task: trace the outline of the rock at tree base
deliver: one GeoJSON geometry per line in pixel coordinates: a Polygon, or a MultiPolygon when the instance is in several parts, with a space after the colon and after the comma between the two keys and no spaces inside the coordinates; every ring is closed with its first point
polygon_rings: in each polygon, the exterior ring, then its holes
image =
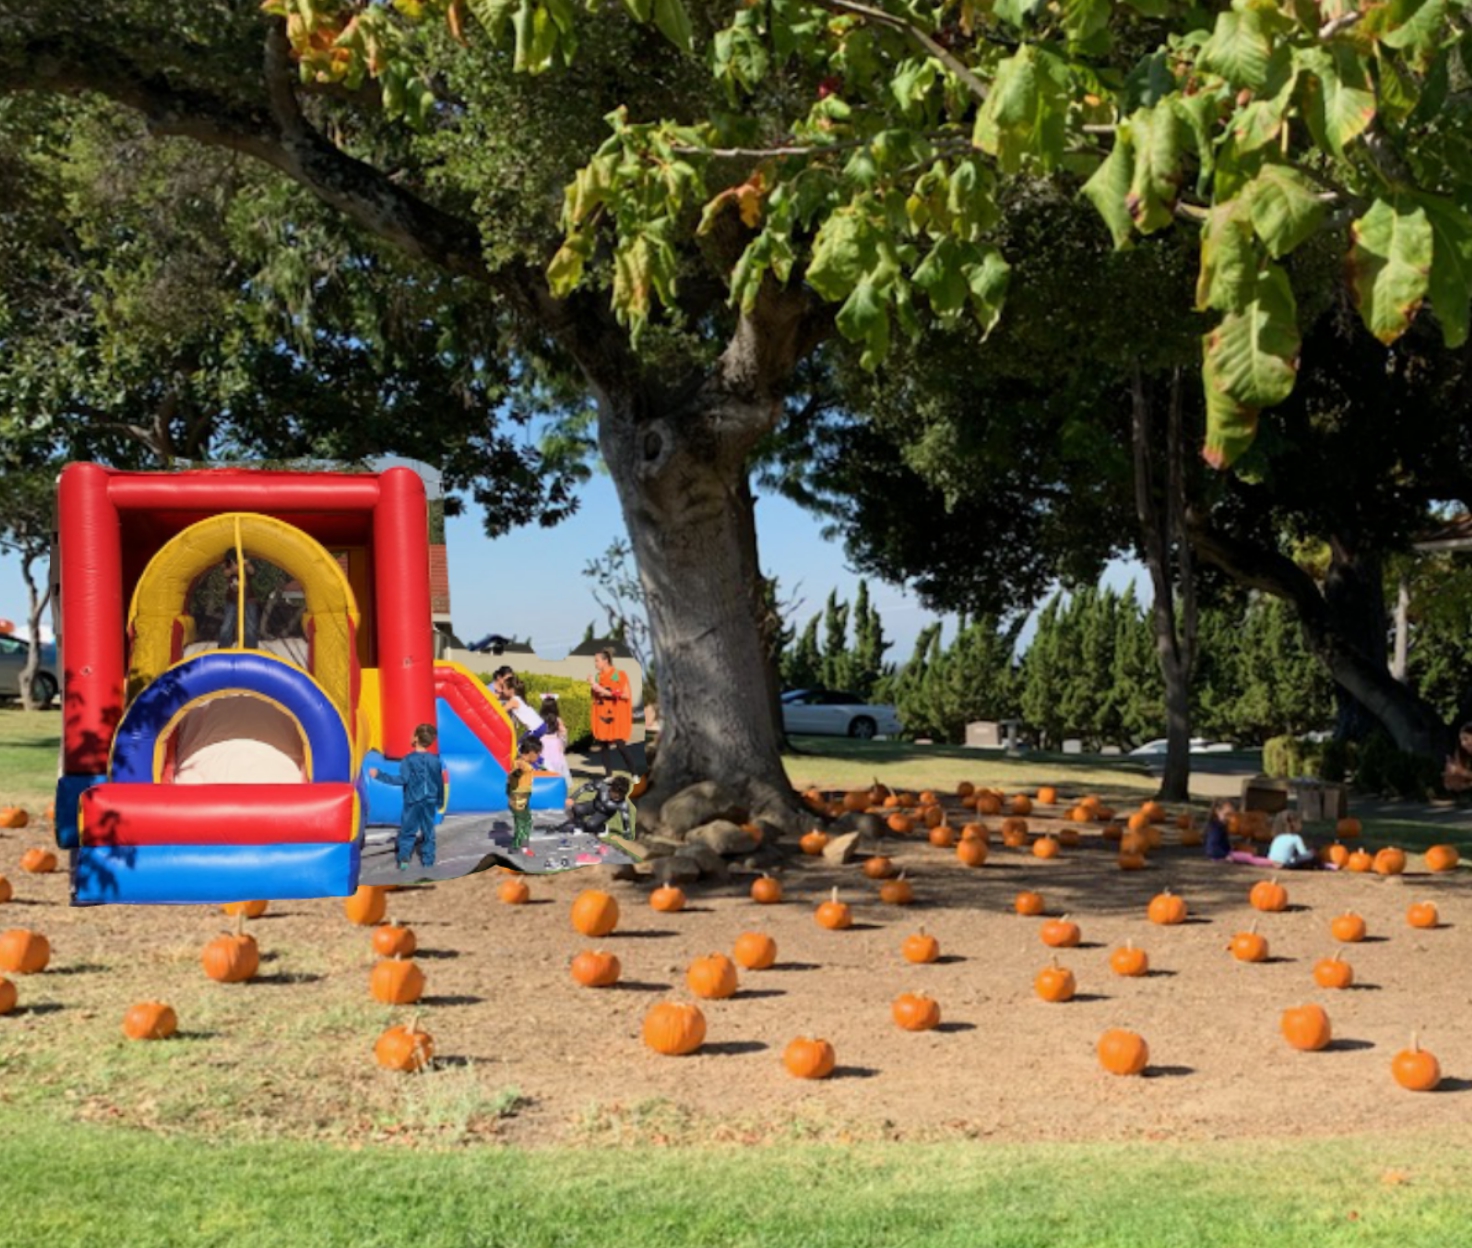
{"type": "Polygon", "coordinates": [[[687,844],[699,843],[706,845],[718,854],[729,856],[750,854],[756,844],[750,833],[736,823],[723,819],[712,821],[694,829],[688,834],[687,844]]]}

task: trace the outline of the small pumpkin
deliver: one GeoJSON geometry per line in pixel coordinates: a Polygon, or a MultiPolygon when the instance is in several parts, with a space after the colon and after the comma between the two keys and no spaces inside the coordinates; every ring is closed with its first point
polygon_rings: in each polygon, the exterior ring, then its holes
{"type": "Polygon", "coordinates": [[[815,920],[820,926],[830,930],[840,930],[849,928],[852,924],[852,914],[849,905],[838,900],[838,889],[834,886],[829,900],[822,903],[815,910],[815,920]]]}
{"type": "Polygon", "coordinates": [[[763,875],[753,881],[750,892],[751,898],[755,903],[764,905],[779,904],[783,899],[783,891],[780,881],[769,875],[763,875]]]}
{"type": "Polygon", "coordinates": [[[1116,1028],[1104,1032],[1097,1044],[1097,1055],[1102,1066],[1110,1073],[1122,1076],[1138,1075],[1147,1067],[1149,1060],[1149,1049],[1145,1040],[1135,1032],[1116,1028]]]}
{"type": "Polygon", "coordinates": [[[927,933],[922,926],[917,932],[910,935],[903,942],[901,952],[905,960],[913,964],[927,964],[935,962],[940,957],[940,947],[936,937],[927,933]]]}
{"type": "Polygon", "coordinates": [[[1408,1049],[1400,1051],[1392,1061],[1392,1076],[1400,1086],[1410,1091],[1431,1091],[1437,1087],[1441,1079],[1440,1065],[1434,1055],[1420,1048],[1417,1035],[1413,1034],[1408,1049]]]}
{"type": "Polygon", "coordinates": [[[408,1024],[389,1028],[382,1033],[375,1044],[374,1053],[378,1064],[384,1068],[402,1072],[418,1071],[432,1060],[434,1052],[433,1040],[430,1034],[417,1026],[417,1019],[408,1024]]]}
{"type": "Polygon", "coordinates": [[[417,937],[410,927],[390,921],[375,929],[372,936],[372,944],[375,952],[382,958],[411,957],[417,948],[417,937]]]}
{"type": "Polygon", "coordinates": [[[1122,844],[1125,833],[1124,828],[1120,824],[1109,822],[1101,830],[1101,837],[1107,842],[1118,844],[1122,844]]]}
{"type": "Polygon", "coordinates": [[[869,802],[869,796],[867,790],[854,790],[846,793],[842,799],[842,806],[846,813],[860,813],[867,809],[869,802]]]}
{"type": "Polygon", "coordinates": [[[1044,1001],[1056,1003],[1066,1002],[1072,999],[1076,992],[1076,982],[1073,973],[1067,968],[1060,966],[1054,956],[1050,965],[1039,972],[1035,978],[1034,985],[1036,994],[1044,1001]]]}
{"type": "Polygon", "coordinates": [[[56,854],[50,850],[39,847],[32,847],[25,851],[20,860],[20,866],[23,871],[34,874],[46,874],[54,872],[57,868],[58,862],[56,854]]]}
{"type": "Polygon", "coordinates": [[[911,883],[902,872],[892,880],[885,881],[881,886],[879,894],[882,903],[895,905],[908,905],[914,902],[914,891],[911,883]]]}
{"type": "Polygon", "coordinates": [[[929,843],[934,847],[944,849],[952,847],[955,842],[955,833],[953,829],[943,824],[931,828],[928,835],[929,843]]]}
{"type": "Polygon", "coordinates": [[[167,1004],[155,1001],[137,1003],[129,1008],[123,1020],[123,1032],[130,1040],[163,1040],[175,1034],[178,1021],[175,1011],[167,1004]]]}
{"type": "Polygon", "coordinates": [[[1438,845],[1429,848],[1424,855],[1425,864],[1428,870],[1434,873],[1444,872],[1454,870],[1459,862],[1459,852],[1453,845],[1438,845]]]}
{"type": "Polygon", "coordinates": [[[1249,891],[1249,902],[1253,908],[1261,912],[1282,912],[1288,907],[1288,894],[1286,888],[1275,879],[1258,881],[1249,891]]]}
{"type": "Polygon", "coordinates": [[[663,1002],[653,1005],[645,1016],[642,1032],[645,1044],[662,1055],[675,1056],[687,1055],[696,1051],[704,1041],[707,1029],[706,1020],[701,1010],[693,1004],[663,1002]]]}
{"type": "Polygon", "coordinates": [[[1075,947],[1079,944],[1081,937],[1079,925],[1073,922],[1066,915],[1061,918],[1047,920],[1039,929],[1041,939],[1045,945],[1056,948],[1075,947]]]}
{"type": "Polygon", "coordinates": [[[1330,1022],[1327,1014],[1321,1006],[1311,1004],[1285,1010],[1281,1016],[1280,1025],[1282,1033],[1291,1047],[1301,1051],[1317,1051],[1327,1047],[1332,1038],[1330,1022]]]}
{"type": "Polygon", "coordinates": [[[570,914],[571,923],[574,929],[582,935],[595,939],[606,937],[614,931],[619,919],[619,907],[615,898],[601,890],[583,890],[574,901],[570,914]]]}
{"type": "Polygon", "coordinates": [[[1345,866],[1348,871],[1356,873],[1367,873],[1373,870],[1374,862],[1373,856],[1366,849],[1359,849],[1349,854],[1345,866]]]}
{"type": "Polygon", "coordinates": [[[1149,818],[1142,809],[1131,814],[1126,821],[1127,832],[1139,833],[1149,825],[1149,818]]]}
{"type": "Polygon", "coordinates": [[[1384,847],[1375,854],[1373,862],[1373,868],[1376,873],[1382,875],[1398,875],[1404,872],[1407,860],[1404,851],[1394,847],[1384,847]]]}
{"type": "Polygon", "coordinates": [[[1135,947],[1132,941],[1127,941],[1125,946],[1116,949],[1111,953],[1110,962],[1111,969],[1115,974],[1125,977],[1142,977],[1148,974],[1149,960],[1145,950],[1135,947]]]}
{"type": "Polygon", "coordinates": [[[984,824],[976,822],[963,824],[959,834],[959,840],[978,840],[984,844],[989,844],[990,832],[984,824]]]}
{"type": "Polygon", "coordinates": [[[0,1015],[7,1014],[14,1010],[18,1002],[18,992],[13,982],[3,976],[0,976],[0,1015]]]}
{"type": "Polygon", "coordinates": [[[498,897],[503,904],[512,905],[523,905],[529,903],[531,896],[530,888],[526,880],[519,876],[511,876],[502,881],[498,889],[498,897]]]}
{"type": "Polygon", "coordinates": [[[616,955],[600,950],[582,950],[571,960],[570,972],[575,982],[584,987],[608,987],[617,983],[621,974],[621,964],[616,955]]]}
{"type": "Polygon", "coordinates": [[[13,896],[13,889],[8,879],[4,876],[0,874],[0,905],[10,901],[13,896]]]}
{"type": "Polygon", "coordinates": [[[1027,795],[1019,794],[1011,798],[1009,808],[1013,815],[1025,817],[1033,813],[1033,802],[1027,795]]]}
{"type": "Polygon", "coordinates": [[[1021,848],[1028,845],[1028,826],[1025,819],[1017,818],[1008,818],[1001,824],[1001,835],[1003,844],[1010,848],[1021,848]]]}
{"type": "Polygon", "coordinates": [[[1032,847],[1032,852],[1035,857],[1045,860],[1055,859],[1060,855],[1061,849],[1059,842],[1051,836],[1045,835],[1034,841],[1032,847]]]}
{"type": "Polygon", "coordinates": [[[1347,912],[1331,921],[1331,933],[1336,940],[1345,943],[1356,943],[1364,940],[1367,932],[1365,920],[1355,912],[1347,912]]]}
{"type": "Polygon", "coordinates": [[[374,926],[382,920],[386,912],[387,900],[385,892],[381,887],[370,885],[360,885],[352,896],[345,899],[344,908],[346,916],[351,923],[362,926],[374,926]]]}
{"type": "Polygon", "coordinates": [[[29,813],[25,808],[10,806],[8,807],[0,807],[0,828],[17,829],[26,827],[29,823],[29,813]]]}
{"type": "Polygon", "coordinates": [[[1059,845],[1064,848],[1079,848],[1082,843],[1082,837],[1080,829],[1072,825],[1065,825],[1053,834],[1059,845]]]}
{"type": "Polygon", "coordinates": [[[1188,910],[1186,902],[1179,896],[1171,893],[1169,889],[1165,889],[1151,900],[1147,908],[1147,916],[1150,922],[1160,925],[1180,925],[1186,921],[1188,910]]]}
{"type": "Polygon", "coordinates": [[[974,868],[979,868],[986,862],[988,855],[988,849],[984,840],[978,839],[963,839],[956,845],[955,852],[958,861],[964,866],[974,868]]]}
{"type": "Polygon", "coordinates": [[[1315,964],[1313,975],[1316,983],[1321,987],[1327,989],[1344,989],[1353,985],[1354,973],[1351,964],[1343,960],[1341,955],[1337,954],[1333,957],[1321,959],[1315,964]]]}
{"type": "Polygon", "coordinates": [[[1040,786],[1037,791],[1036,800],[1039,805],[1052,806],[1058,803],[1058,796],[1056,788],[1052,786],[1040,786]]]}
{"type": "Polygon", "coordinates": [[[1042,915],[1046,906],[1043,895],[1034,891],[1022,891],[1017,894],[1014,900],[1014,909],[1016,913],[1023,916],[1032,917],[1042,915]]]}
{"type": "Polygon", "coordinates": [[[1181,831],[1179,838],[1179,844],[1183,847],[1201,847],[1204,843],[1204,832],[1200,827],[1188,826],[1181,831]]]}
{"type": "Polygon", "coordinates": [[[1001,797],[989,791],[978,795],[975,808],[979,815],[996,815],[1001,813],[1002,807],[1001,797]]]}
{"type": "Polygon", "coordinates": [[[1117,865],[1120,870],[1129,871],[1144,870],[1148,864],[1144,855],[1139,853],[1122,853],[1117,856],[1117,865]]]}
{"type": "Polygon", "coordinates": [[[914,824],[910,817],[901,813],[894,813],[887,818],[886,823],[889,830],[897,835],[904,836],[910,834],[913,830],[914,824]]]}
{"type": "Polygon", "coordinates": [[[1321,861],[1342,869],[1346,867],[1350,854],[1349,849],[1337,841],[1332,844],[1321,849],[1319,855],[1321,861]]]}
{"type": "Polygon", "coordinates": [[[1239,961],[1256,963],[1266,961],[1269,955],[1268,943],[1265,937],[1258,933],[1255,922],[1248,931],[1235,934],[1228,947],[1233,957],[1239,961]]]}
{"type": "Polygon", "coordinates": [[[1094,808],[1081,803],[1075,805],[1068,813],[1068,819],[1075,823],[1088,823],[1094,820],[1094,808]]]}
{"type": "Polygon", "coordinates": [[[720,953],[713,953],[694,960],[688,968],[686,977],[689,988],[696,996],[705,999],[726,999],[734,996],[738,989],[739,983],[736,967],[731,959],[720,953]]]}
{"type": "Polygon", "coordinates": [[[1433,929],[1439,925],[1439,913],[1435,904],[1430,901],[1412,903],[1407,912],[1407,921],[1412,928],[1433,929]]]}
{"type": "Polygon", "coordinates": [[[1124,854],[1132,854],[1147,855],[1151,847],[1148,838],[1141,832],[1132,832],[1126,831],[1121,837],[1119,843],[1119,853],[1124,854]]]}
{"type": "Polygon", "coordinates": [[[882,880],[890,878],[897,872],[892,858],[881,855],[875,855],[865,860],[861,869],[866,878],[877,880],[882,880]]]}
{"type": "Polygon", "coordinates": [[[943,808],[938,805],[929,805],[922,808],[921,817],[921,824],[932,831],[942,828],[945,824],[946,817],[943,808]]]}
{"type": "Polygon", "coordinates": [[[974,798],[976,789],[974,784],[968,781],[962,781],[957,785],[956,792],[956,796],[963,801],[968,798],[974,798]]]}
{"type": "Polygon", "coordinates": [[[799,846],[804,855],[815,856],[820,856],[830,840],[829,835],[817,828],[812,828],[799,839],[799,846]]]}
{"type": "Polygon", "coordinates": [[[767,970],[775,964],[777,956],[777,945],[772,937],[764,933],[746,932],[737,937],[733,950],[734,961],[744,969],[753,970],[767,970]]]}
{"type": "Polygon", "coordinates": [[[383,1003],[399,1005],[416,1003],[422,996],[425,984],[425,976],[412,960],[397,957],[380,960],[370,972],[370,992],[375,999],[383,1003]]]}
{"type": "Polygon", "coordinates": [[[259,967],[259,949],[255,938],[239,930],[244,918],[237,915],[237,931],[232,934],[224,934],[208,942],[202,951],[201,964],[207,976],[216,982],[229,983],[245,982],[254,977],[259,967]]]}
{"type": "Polygon", "coordinates": [[[784,1051],[783,1064],[788,1073],[798,1078],[809,1079],[822,1079],[828,1077],[835,1069],[836,1057],[832,1046],[827,1040],[798,1037],[791,1041],[784,1051]]]}
{"type": "Polygon", "coordinates": [[[650,898],[651,908],[658,912],[665,913],[671,913],[678,912],[684,909],[687,900],[685,892],[674,884],[666,884],[652,891],[650,898]]]}
{"type": "Polygon", "coordinates": [[[1345,817],[1338,820],[1336,826],[1336,836],[1341,840],[1347,840],[1359,837],[1363,831],[1361,821],[1353,817],[1345,817]]]}
{"type": "Polygon", "coordinates": [[[223,904],[223,912],[228,916],[243,915],[247,918],[252,919],[261,917],[267,912],[269,903],[265,900],[248,900],[223,904]]]}
{"type": "Polygon", "coordinates": [[[11,929],[0,936],[0,971],[24,974],[31,974],[43,972],[49,963],[51,950],[47,938],[38,932],[25,929],[11,929]]]}
{"type": "Polygon", "coordinates": [[[935,1000],[924,994],[903,993],[895,999],[892,1005],[892,1015],[896,1023],[902,1028],[908,1031],[923,1031],[935,1028],[940,1022],[940,1008],[935,1000]]]}

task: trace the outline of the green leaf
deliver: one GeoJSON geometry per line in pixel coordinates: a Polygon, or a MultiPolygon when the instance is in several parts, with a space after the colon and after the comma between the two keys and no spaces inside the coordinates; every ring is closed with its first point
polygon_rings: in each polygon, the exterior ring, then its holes
{"type": "Polygon", "coordinates": [[[984,247],[982,260],[966,269],[967,284],[970,290],[973,312],[985,335],[990,333],[1000,317],[1010,281],[1010,267],[999,251],[992,247],[984,247]]]}
{"type": "Polygon", "coordinates": [[[1015,55],[999,63],[988,97],[978,115],[973,139],[978,147],[996,158],[1004,173],[1017,173],[1029,158],[1048,170],[1058,164],[1064,153],[1066,111],[1068,103],[1064,88],[1067,78],[1066,67],[1052,54],[1025,44],[1015,55]]]}
{"type": "Polygon", "coordinates": [[[1379,200],[1351,227],[1352,245],[1349,256],[1351,285],[1365,325],[1382,343],[1390,344],[1404,333],[1427,294],[1433,258],[1434,236],[1425,209],[1398,198],[1393,201],[1379,200]]]}
{"type": "Polygon", "coordinates": [[[1016,28],[1022,28],[1030,17],[1044,7],[1046,0],[995,0],[993,7],[997,17],[1016,28]]]}
{"type": "Polygon", "coordinates": [[[550,289],[556,298],[566,298],[580,284],[585,263],[593,248],[593,240],[590,235],[578,232],[568,235],[548,266],[547,275],[550,289]]]}
{"type": "Polygon", "coordinates": [[[1274,259],[1292,251],[1320,228],[1325,216],[1325,206],[1306,177],[1291,167],[1279,165],[1265,165],[1244,191],[1250,209],[1252,225],[1274,259]]]}
{"type": "Polygon", "coordinates": [[[1433,256],[1428,288],[1433,309],[1440,324],[1445,345],[1450,349],[1460,348],[1469,337],[1469,321],[1472,317],[1472,214],[1447,199],[1430,195],[1419,195],[1417,200],[1425,210],[1433,234],[1433,256]]]}
{"type": "Polygon", "coordinates": [[[866,279],[857,284],[838,312],[836,322],[838,330],[846,339],[865,344],[860,360],[863,367],[871,370],[877,368],[887,354],[890,343],[890,319],[885,298],[873,282],[866,279]]]}
{"type": "Polygon", "coordinates": [[[624,0],[625,8],[636,21],[647,24],[651,20],[653,13],[653,0],[624,0]]]}
{"type": "Polygon", "coordinates": [[[1139,110],[1130,119],[1129,126],[1134,158],[1134,168],[1126,205],[1136,227],[1144,234],[1171,225],[1181,179],[1182,127],[1176,111],[1167,104],[1152,110],[1139,110]]]}
{"type": "Polygon", "coordinates": [[[690,18],[682,0],[653,0],[653,14],[655,24],[668,40],[683,51],[692,51],[694,46],[693,30],[690,18]]]}
{"type": "Polygon", "coordinates": [[[499,39],[518,6],[517,0],[466,0],[468,9],[492,39],[499,39]]]}
{"type": "Polygon", "coordinates": [[[1258,261],[1244,200],[1236,199],[1217,205],[1211,209],[1201,233],[1200,246],[1200,266],[1196,295],[1197,310],[1212,308],[1225,312],[1241,310],[1256,293],[1258,261]]]}
{"type": "Polygon", "coordinates": [[[966,277],[962,270],[962,245],[952,238],[947,237],[939,240],[912,274],[913,281],[926,295],[934,312],[943,319],[952,318],[964,308],[969,293],[966,277]]]}
{"type": "Polygon", "coordinates": [[[1268,20],[1262,11],[1250,8],[1245,11],[1229,10],[1219,13],[1212,35],[1201,49],[1197,59],[1198,67],[1226,78],[1234,87],[1258,90],[1266,86],[1273,47],[1268,20]]]}
{"type": "Polygon", "coordinates": [[[1197,185],[1198,193],[1206,194],[1215,168],[1216,154],[1214,133],[1218,112],[1218,101],[1214,93],[1200,92],[1191,96],[1175,96],[1172,102],[1193,140],[1199,165],[1197,185]]]}
{"type": "Polygon", "coordinates": [[[835,302],[846,298],[865,274],[874,268],[878,258],[874,227],[867,215],[853,205],[847,205],[834,212],[824,223],[813,243],[813,254],[806,273],[806,280],[824,299],[835,302]]]}
{"type": "Polygon", "coordinates": [[[1409,53],[1419,69],[1423,69],[1441,39],[1447,32],[1447,6],[1445,0],[1391,0],[1386,17],[1386,31],[1381,36],[1381,42],[1389,47],[1409,53]]]}
{"type": "Polygon", "coordinates": [[[1110,0],[1062,0],[1061,8],[1063,27],[1069,42],[1080,45],[1108,27],[1111,7],[1110,0]]]}
{"type": "Polygon", "coordinates": [[[1109,229],[1117,249],[1123,247],[1130,239],[1133,223],[1126,201],[1129,196],[1134,160],[1127,134],[1121,131],[1116,133],[1115,143],[1109,155],[1082,188],[1082,194],[1089,199],[1109,229]]]}
{"type": "Polygon", "coordinates": [[[1356,52],[1351,47],[1337,46],[1330,52],[1317,48],[1298,51],[1295,56],[1298,65],[1312,75],[1313,83],[1308,84],[1305,113],[1316,139],[1342,158],[1347,145],[1364,132],[1376,114],[1376,101],[1356,52]]]}

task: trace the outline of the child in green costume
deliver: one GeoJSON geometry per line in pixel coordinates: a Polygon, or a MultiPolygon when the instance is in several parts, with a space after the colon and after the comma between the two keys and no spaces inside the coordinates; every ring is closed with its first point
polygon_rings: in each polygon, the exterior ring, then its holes
{"type": "Polygon", "coordinates": [[[539,742],[532,740],[523,740],[518,748],[518,758],[507,780],[507,797],[512,814],[515,833],[513,847],[529,855],[534,852],[527,846],[532,831],[532,818],[529,806],[537,760],[539,756],[539,742]]]}

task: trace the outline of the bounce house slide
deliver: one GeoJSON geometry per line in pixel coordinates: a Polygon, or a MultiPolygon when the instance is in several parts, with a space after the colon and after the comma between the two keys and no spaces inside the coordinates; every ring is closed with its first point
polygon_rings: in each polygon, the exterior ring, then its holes
{"type": "MultiPolygon", "coordinates": [[[[505,812],[509,806],[506,792],[515,729],[507,713],[477,676],[456,663],[435,663],[436,724],[439,734],[438,748],[447,776],[445,815],[472,815],[505,812]]],[[[391,785],[369,782],[368,825],[397,825],[402,808],[402,790],[391,785]]],[[[568,791],[562,776],[550,773],[535,777],[530,805],[533,810],[562,810],[568,791]]],[[[372,751],[363,762],[365,766],[393,770],[397,764],[372,751]]]]}

